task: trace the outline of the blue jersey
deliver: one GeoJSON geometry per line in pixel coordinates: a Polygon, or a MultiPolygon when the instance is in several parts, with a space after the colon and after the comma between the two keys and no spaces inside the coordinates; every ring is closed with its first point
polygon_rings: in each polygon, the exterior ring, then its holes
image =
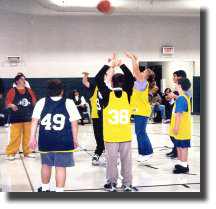
{"type": "Polygon", "coordinates": [[[68,112],[66,108],[66,100],[62,98],[58,101],[54,101],[50,98],[46,98],[44,107],[41,114],[41,120],[39,132],[39,141],[38,143],[39,147],[39,151],[43,152],[54,151],[72,151],[74,148],[73,138],[72,131],[71,123],[69,119],[70,117],[68,112]]]}

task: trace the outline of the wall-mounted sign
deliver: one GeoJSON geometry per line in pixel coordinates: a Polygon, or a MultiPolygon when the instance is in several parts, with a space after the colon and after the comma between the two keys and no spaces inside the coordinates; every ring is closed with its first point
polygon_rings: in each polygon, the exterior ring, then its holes
{"type": "Polygon", "coordinates": [[[165,46],[163,47],[162,48],[162,53],[165,55],[173,55],[174,53],[174,47],[165,46]]]}

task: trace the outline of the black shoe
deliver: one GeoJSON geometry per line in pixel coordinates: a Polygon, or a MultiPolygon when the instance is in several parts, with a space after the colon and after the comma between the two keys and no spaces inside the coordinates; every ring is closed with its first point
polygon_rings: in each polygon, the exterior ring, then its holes
{"type": "Polygon", "coordinates": [[[177,169],[173,170],[174,175],[175,174],[188,173],[189,171],[189,166],[185,167],[184,167],[180,165],[179,166],[177,169]]]}
{"type": "Polygon", "coordinates": [[[169,157],[172,155],[173,155],[173,151],[172,151],[168,153],[166,153],[166,156],[169,157]]]}
{"type": "Polygon", "coordinates": [[[174,153],[168,157],[172,158],[170,159],[174,159],[177,158],[177,154],[174,154],[174,153]]]}
{"type": "Polygon", "coordinates": [[[95,154],[93,158],[92,159],[92,165],[99,165],[99,155],[95,154]]]}
{"type": "Polygon", "coordinates": [[[125,191],[126,192],[131,192],[132,190],[132,185],[128,186],[122,185],[121,189],[125,191]]]}
{"type": "Polygon", "coordinates": [[[42,191],[42,187],[40,187],[39,189],[38,187],[38,192],[50,192],[50,190],[42,191]]]}
{"type": "Polygon", "coordinates": [[[107,183],[109,184],[105,184],[104,187],[105,190],[111,192],[116,192],[116,185],[118,184],[114,183],[107,183]]]}
{"type": "Polygon", "coordinates": [[[178,164],[177,163],[174,167],[176,168],[174,169],[179,169],[180,165],[178,164]]]}

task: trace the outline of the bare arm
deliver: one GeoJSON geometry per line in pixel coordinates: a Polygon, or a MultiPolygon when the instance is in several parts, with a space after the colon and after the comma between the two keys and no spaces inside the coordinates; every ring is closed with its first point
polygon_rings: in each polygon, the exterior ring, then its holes
{"type": "Polygon", "coordinates": [[[89,84],[88,77],[89,73],[87,72],[83,72],[82,74],[84,75],[82,81],[83,85],[87,87],[88,89],[90,86],[90,82],[89,84]]]}
{"type": "Polygon", "coordinates": [[[31,150],[35,150],[37,142],[36,138],[37,128],[39,120],[40,119],[33,118],[31,124],[31,131],[30,138],[29,147],[31,150]]]}
{"type": "Polygon", "coordinates": [[[182,116],[182,113],[178,112],[177,114],[176,112],[175,124],[173,132],[175,135],[178,134],[178,130],[180,121],[182,116]]]}
{"type": "Polygon", "coordinates": [[[133,54],[129,52],[125,52],[126,56],[131,59],[133,68],[133,72],[136,79],[137,80],[141,82],[143,82],[145,79],[142,73],[140,72],[139,67],[137,60],[137,58],[133,54]]]}
{"type": "Polygon", "coordinates": [[[78,122],[76,121],[72,121],[71,124],[73,137],[74,145],[75,150],[78,146],[78,138],[77,140],[78,132],[78,122]]]}

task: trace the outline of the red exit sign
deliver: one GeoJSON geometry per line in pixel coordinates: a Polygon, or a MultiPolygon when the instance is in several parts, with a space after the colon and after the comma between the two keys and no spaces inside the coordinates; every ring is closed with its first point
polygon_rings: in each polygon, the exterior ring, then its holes
{"type": "Polygon", "coordinates": [[[162,53],[166,55],[170,55],[174,54],[174,47],[162,47],[162,53]]]}

